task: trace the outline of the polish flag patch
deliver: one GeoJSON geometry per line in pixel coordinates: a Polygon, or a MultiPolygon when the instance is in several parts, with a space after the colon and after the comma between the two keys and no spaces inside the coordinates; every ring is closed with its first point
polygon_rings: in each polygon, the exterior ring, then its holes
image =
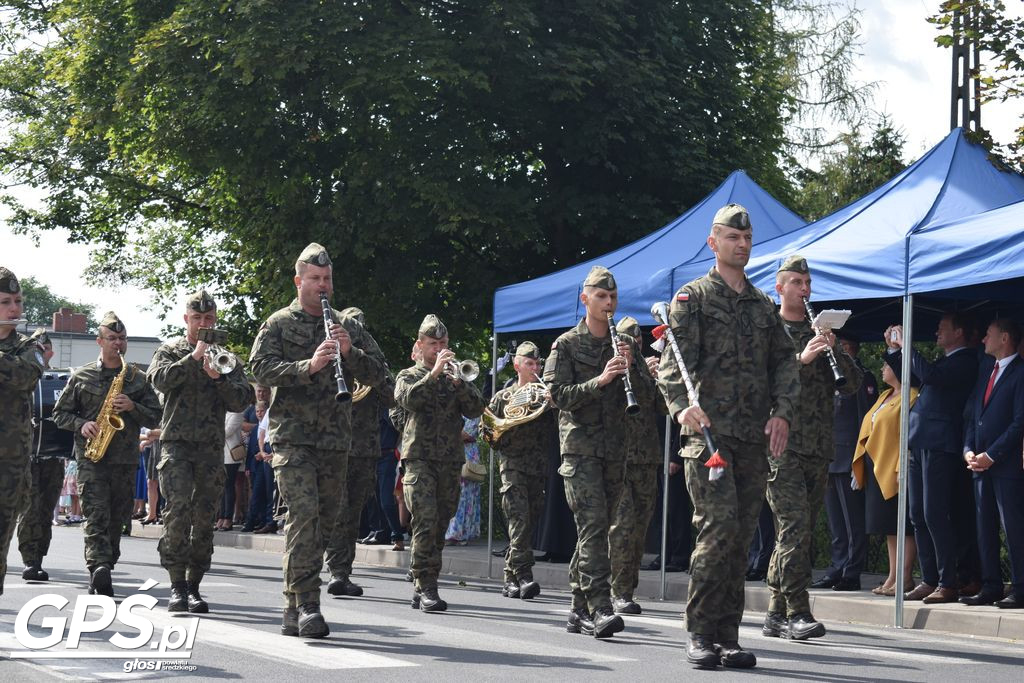
{"type": "Polygon", "coordinates": [[[687,302],[689,298],[689,294],[685,292],[681,292],[677,294],[676,301],[683,302],[687,302]]]}

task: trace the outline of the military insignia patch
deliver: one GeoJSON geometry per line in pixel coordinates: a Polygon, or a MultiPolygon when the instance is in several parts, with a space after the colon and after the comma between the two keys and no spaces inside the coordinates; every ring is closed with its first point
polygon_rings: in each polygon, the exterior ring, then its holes
{"type": "Polygon", "coordinates": [[[687,302],[689,298],[689,294],[685,292],[681,292],[677,294],[676,301],[683,302],[687,302]]]}
{"type": "Polygon", "coordinates": [[[327,264],[328,258],[327,254],[324,252],[320,252],[317,257],[318,264],[322,266],[327,264]]]}

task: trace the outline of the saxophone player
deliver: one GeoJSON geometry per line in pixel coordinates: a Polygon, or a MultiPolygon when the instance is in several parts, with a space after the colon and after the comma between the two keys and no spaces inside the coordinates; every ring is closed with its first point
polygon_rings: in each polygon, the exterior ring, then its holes
{"type": "Polygon", "coordinates": [[[74,432],[76,454],[78,461],[78,490],[86,520],[84,526],[85,560],[90,576],[90,594],[113,596],[111,572],[120,554],[119,545],[123,521],[128,518],[133,499],[134,480],[138,463],[138,438],[141,427],[155,428],[159,425],[161,413],[159,400],[143,374],[125,364],[123,356],[127,348],[126,327],[114,312],[108,312],[100,322],[97,339],[101,354],[97,361],[82,366],[74,372],[53,410],[53,418],[58,427],[74,432]],[[97,420],[108,415],[123,421],[123,428],[110,434],[112,419],[97,420]],[[86,457],[87,449],[100,456],[95,462],[86,457]],[[105,451],[95,446],[108,440],[105,451]],[[110,391],[118,382],[122,383],[120,391],[110,391]]]}

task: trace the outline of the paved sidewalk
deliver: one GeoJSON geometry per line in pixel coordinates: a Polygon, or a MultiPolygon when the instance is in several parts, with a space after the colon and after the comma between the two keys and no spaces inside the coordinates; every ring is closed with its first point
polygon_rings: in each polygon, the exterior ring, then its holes
{"type": "MultiPolygon", "coordinates": [[[[926,606],[919,602],[907,602],[904,608],[904,627],[969,636],[994,637],[1024,641],[1024,610],[1002,610],[993,606],[973,607],[957,604],[926,606]]],[[[851,593],[838,593],[828,590],[811,590],[811,606],[815,617],[821,620],[891,626],[893,622],[894,599],[875,596],[868,590],[883,577],[864,576],[864,591],[851,593]]],[[[464,546],[449,546],[444,550],[442,573],[457,578],[488,578],[488,557],[485,541],[464,546]]],[[[215,532],[214,545],[279,553],[284,551],[284,535],[232,532],[215,532]]],[[[409,551],[392,551],[389,545],[373,546],[357,545],[355,562],[387,567],[409,567],[409,551]]],[[[568,564],[541,562],[534,566],[534,576],[541,586],[567,590],[568,564]]],[[[768,592],[763,583],[748,582],[746,590],[747,614],[763,614],[768,605],[768,592]]],[[[653,602],[660,593],[660,571],[642,571],[635,597],[653,602]]],[[[680,601],[686,598],[689,574],[683,573],[667,573],[666,599],[680,601]]],[[[132,536],[144,538],[159,538],[162,526],[144,526],[134,521],[132,536]]],[[[494,579],[496,590],[502,581],[502,558],[492,558],[490,578],[494,579]]],[[[495,548],[504,548],[504,541],[497,541],[495,548]]]]}

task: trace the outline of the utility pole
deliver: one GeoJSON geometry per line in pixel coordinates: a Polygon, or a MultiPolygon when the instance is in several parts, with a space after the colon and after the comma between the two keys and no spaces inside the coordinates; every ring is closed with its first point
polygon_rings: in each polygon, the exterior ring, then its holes
{"type": "Polygon", "coordinates": [[[962,10],[954,10],[952,25],[953,39],[952,64],[951,114],[950,125],[951,130],[959,127],[967,131],[978,131],[980,127],[980,71],[979,50],[976,38],[980,8],[975,5],[962,10]]]}

